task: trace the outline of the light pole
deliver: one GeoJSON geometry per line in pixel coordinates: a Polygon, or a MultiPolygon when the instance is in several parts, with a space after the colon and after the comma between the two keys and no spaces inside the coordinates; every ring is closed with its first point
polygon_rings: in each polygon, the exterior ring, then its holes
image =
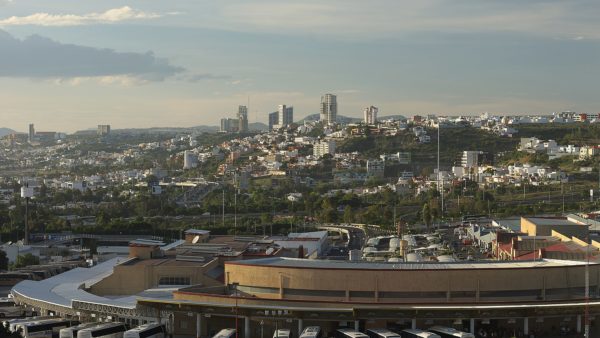
{"type": "MultiPolygon", "coordinates": [[[[586,254],[585,277],[585,301],[584,324],[585,322],[584,331],[584,338],[590,338],[590,332],[589,309],[589,286],[590,288],[589,281],[589,244],[586,246],[586,254]]],[[[587,242],[589,243],[589,235],[588,233],[587,242]]]]}
{"type": "Polygon", "coordinates": [[[28,214],[29,202],[30,200],[33,196],[33,188],[30,188],[28,183],[26,182],[22,188],[21,189],[21,197],[26,199],[25,200],[26,204],[25,205],[25,226],[24,243],[25,245],[29,244],[29,212],[28,214]]]}

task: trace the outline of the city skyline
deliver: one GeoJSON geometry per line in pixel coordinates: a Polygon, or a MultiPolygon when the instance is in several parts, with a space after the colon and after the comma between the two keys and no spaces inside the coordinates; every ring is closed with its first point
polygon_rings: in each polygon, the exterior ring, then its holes
{"type": "Polygon", "coordinates": [[[31,121],[49,130],[71,132],[109,123],[117,128],[141,127],[218,125],[221,116],[235,116],[236,108],[250,99],[248,121],[266,123],[273,106],[285,102],[294,104],[296,119],[319,112],[319,97],[327,92],[339,96],[338,115],[361,118],[365,106],[373,104],[380,108],[380,115],[503,113],[507,114],[542,113],[569,110],[588,112],[599,111],[600,104],[593,87],[600,68],[599,25],[592,14],[599,5],[591,1],[533,1],[526,4],[501,1],[491,1],[474,6],[465,1],[427,1],[416,4],[409,2],[381,1],[380,6],[372,6],[359,2],[295,2],[284,5],[271,1],[212,3],[208,2],[150,3],[143,1],[91,1],[83,3],[61,0],[45,4],[15,0],[0,2],[0,51],[5,57],[0,66],[0,110],[4,121],[1,126],[23,131],[31,121]]]}

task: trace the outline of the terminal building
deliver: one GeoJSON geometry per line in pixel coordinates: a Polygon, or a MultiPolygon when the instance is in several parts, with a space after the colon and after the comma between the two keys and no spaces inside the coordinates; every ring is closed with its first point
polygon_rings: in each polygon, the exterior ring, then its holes
{"type": "MultiPolygon", "coordinates": [[[[341,326],[363,330],[371,328],[426,328],[436,325],[450,326],[473,332],[481,328],[504,328],[525,334],[569,326],[572,332],[582,332],[588,306],[593,336],[600,336],[600,325],[596,324],[600,314],[600,266],[595,259],[588,261],[560,260],[542,258],[528,261],[442,262],[385,262],[341,261],[298,258],[299,250],[282,247],[287,241],[245,237],[213,236],[203,230],[189,230],[184,239],[169,245],[149,240],[130,241],[129,257],[115,258],[90,268],[78,268],[42,281],[23,281],[13,288],[12,293],[16,301],[34,309],[37,313],[76,317],[83,321],[121,321],[133,324],[159,320],[166,323],[170,332],[176,336],[199,337],[210,336],[221,329],[238,327],[243,337],[259,337],[280,327],[298,331],[308,326],[319,326],[330,333],[341,326]],[[586,299],[586,283],[589,295],[586,299]]],[[[316,233],[310,236],[292,236],[289,242],[311,242],[315,250],[321,250],[320,236],[316,233]]]]}

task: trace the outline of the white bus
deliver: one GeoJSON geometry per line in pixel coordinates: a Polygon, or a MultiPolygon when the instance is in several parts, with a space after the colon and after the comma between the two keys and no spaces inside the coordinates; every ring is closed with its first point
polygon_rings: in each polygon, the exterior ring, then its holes
{"type": "Polygon", "coordinates": [[[291,331],[288,329],[279,329],[275,331],[273,335],[273,338],[290,338],[291,336],[291,331]]]}
{"type": "Polygon", "coordinates": [[[371,338],[400,338],[402,337],[398,334],[394,332],[390,331],[386,329],[368,329],[365,333],[371,338]]]}
{"type": "Polygon", "coordinates": [[[407,329],[400,332],[400,336],[403,338],[439,338],[441,337],[437,334],[417,329],[407,329]]]}
{"type": "Polygon", "coordinates": [[[0,298],[0,318],[13,317],[19,316],[23,315],[25,311],[20,306],[16,305],[13,299],[11,298],[7,298],[4,297],[0,298]]]}
{"type": "Polygon", "coordinates": [[[302,332],[299,338],[322,338],[322,332],[320,327],[316,326],[312,326],[310,327],[306,327],[302,332]]]}
{"type": "Polygon", "coordinates": [[[339,329],[335,331],[335,338],[369,338],[369,336],[363,333],[349,329],[339,329]]]}
{"type": "Polygon", "coordinates": [[[231,338],[235,337],[236,333],[236,331],[237,330],[228,328],[229,329],[223,329],[220,331],[215,335],[211,338],[231,338]]]}
{"type": "Polygon", "coordinates": [[[474,334],[464,332],[453,328],[447,327],[437,326],[436,326],[429,328],[428,331],[438,334],[440,337],[445,338],[475,338],[474,334]]]}
{"type": "Polygon", "coordinates": [[[40,338],[53,338],[53,336],[58,336],[61,329],[66,328],[79,323],[68,319],[55,318],[57,319],[49,319],[31,322],[27,322],[21,323],[16,325],[16,329],[21,331],[21,335],[25,338],[29,338],[33,337],[40,338]]]}
{"type": "Polygon", "coordinates": [[[165,325],[157,323],[148,323],[127,331],[124,334],[123,338],[165,338],[166,334],[166,329],[165,325]]]}
{"type": "Polygon", "coordinates": [[[78,324],[80,325],[73,326],[66,328],[61,329],[59,333],[59,338],[77,338],[77,334],[80,330],[98,325],[98,323],[85,323],[83,324],[78,324]]]}
{"type": "Polygon", "coordinates": [[[125,324],[121,323],[104,323],[92,327],[80,330],[77,334],[77,338],[96,338],[100,337],[105,338],[123,338],[124,333],[127,329],[125,324]]]}

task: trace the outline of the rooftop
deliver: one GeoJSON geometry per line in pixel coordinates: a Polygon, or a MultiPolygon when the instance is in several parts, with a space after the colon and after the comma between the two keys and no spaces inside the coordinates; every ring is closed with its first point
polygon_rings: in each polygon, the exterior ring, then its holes
{"type": "Polygon", "coordinates": [[[584,225],[584,224],[568,220],[566,217],[558,217],[554,218],[546,217],[522,217],[533,223],[537,225],[566,225],[579,226],[584,225]]]}
{"type": "Polygon", "coordinates": [[[303,268],[326,269],[352,269],[375,270],[428,270],[469,269],[499,269],[522,268],[553,267],[572,266],[585,265],[585,262],[546,259],[534,261],[502,261],[452,262],[420,262],[410,263],[361,262],[326,260],[316,260],[280,257],[268,258],[226,262],[225,265],[233,265],[266,266],[286,268],[303,268]]]}
{"type": "Polygon", "coordinates": [[[11,293],[35,300],[42,301],[64,307],[71,308],[74,301],[131,309],[135,309],[136,305],[136,296],[142,296],[148,298],[156,298],[165,299],[172,298],[172,289],[159,289],[147,290],[138,295],[133,295],[109,298],[95,295],[85,290],[101,280],[112,274],[114,267],[120,264],[129,262],[131,259],[121,257],[112,259],[90,268],[77,268],[41,281],[24,280],[13,287],[11,293]]]}

